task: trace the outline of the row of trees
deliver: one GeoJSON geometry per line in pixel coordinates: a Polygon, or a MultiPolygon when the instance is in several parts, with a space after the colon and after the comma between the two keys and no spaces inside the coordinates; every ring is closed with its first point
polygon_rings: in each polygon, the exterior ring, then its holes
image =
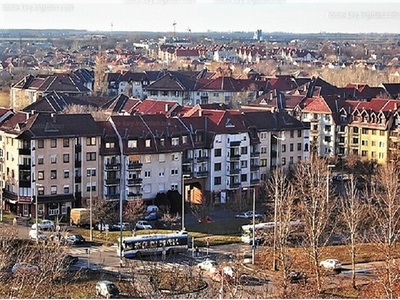
{"type": "Polygon", "coordinates": [[[356,279],[355,266],[360,243],[370,243],[384,259],[384,267],[374,287],[374,291],[378,297],[386,296],[391,298],[400,296],[400,287],[397,268],[395,260],[397,254],[396,245],[400,236],[400,164],[396,162],[389,162],[384,165],[376,166],[374,174],[367,174],[366,178],[352,174],[349,181],[343,182],[338,186],[334,186],[329,179],[329,160],[312,156],[309,160],[300,162],[291,173],[278,169],[274,170],[265,186],[270,199],[275,199],[275,208],[276,230],[274,234],[274,241],[277,255],[273,258],[278,261],[278,266],[283,282],[281,296],[285,298],[288,294],[289,272],[293,266],[293,261],[289,259],[292,246],[290,239],[293,229],[290,225],[291,220],[301,220],[303,227],[303,236],[300,245],[309,260],[307,265],[315,280],[315,284],[317,295],[324,291],[324,277],[319,266],[320,261],[324,258],[328,243],[332,234],[341,235],[346,241],[352,266],[352,286],[356,289],[356,279]]]}

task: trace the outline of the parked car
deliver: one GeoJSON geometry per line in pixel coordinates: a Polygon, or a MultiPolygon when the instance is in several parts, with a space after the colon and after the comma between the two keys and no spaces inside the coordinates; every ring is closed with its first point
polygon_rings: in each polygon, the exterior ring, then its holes
{"type": "Polygon", "coordinates": [[[114,224],[111,226],[111,230],[116,231],[120,231],[122,226],[123,231],[130,230],[130,224],[126,222],[123,222],[121,226],[121,223],[114,224]]]}
{"type": "MultiPolygon", "coordinates": [[[[50,220],[43,220],[37,223],[39,230],[47,230],[54,229],[55,227],[54,222],[50,220]]],[[[36,223],[34,223],[31,227],[32,229],[36,229],[36,223]]]]}
{"type": "Polygon", "coordinates": [[[64,255],[62,262],[63,266],[67,267],[71,266],[75,264],[79,261],[79,258],[76,256],[74,256],[69,254],[65,256],[64,255]]]}
{"type": "Polygon", "coordinates": [[[110,230],[111,228],[112,227],[108,224],[104,223],[97,222],[99,223],[95,223],[94,228],[97,230],[105,231],[106,230],[110,230]]]}
{"type": "Polygon", "coordinates": [[[82,244],[86,242],[85,238],[81,235],[79,234],[75,234],[73,235],[69,235],[65,238],[67,242],[68,243],[73,245],[82,244]]]}
{"type": "Polygon", "coordinates": [[[319,265],[324,268],[327,269],[329,269],[336,270],[341,268],[341,262],[337,259],[328,259],[321,261],[319,265]]]}
{"type": "Polygon", "coordinates": [[[350,175],[344,174],[336,174],[338,175],[334,175],[332,178],[333,181],[346,181],[350,179],[349,176],[350,175]]]}
{"type": "Polygon", "coordinates": [[[211,273],[215,272],[217,269],[218,264],[217,263],[216,261],[208,259],[207,259],[203,261],[197,264],[197,265],[199,268],[199,269],[207,271],[211,273]]]}
{"type": "Polygon", "coordinates": [[[95,286],[97,296],[102,296],[107,298],[111,298],[118,297],[120,293],[120,292],[117,286],[112,282],[107,280],[103,280],[96,283],[96,288],[95,286]]]}
{"type": "Polygon", "coordinates": [[[204,217],[202,217],[198,220],[199,222],[200,223],[204,223],[209,224],[214,222],[214,220],[213,220],[208,216],[204,217]]]}
{"type": "Polygon", "coordinates": [[[21,262],[19,263],[15,263],[12,268],[11,271],[14,275],[15,274],[19,272],[23,272],[24,274],[32,272],[33,273],[35,273],[39,271],[39,270],[38,266],[25,262],[21,262]]]}
{"type": "MultiPolygon", "coordinates": [[[[247,212],[243,212],[239,214],[235,215],[235,218],[252,219],[253,217],[253,211],[245,211],[247,212]]],[[[255,218],[259,219],[263,218],[263,215],[257,212],[255,212],[255,218]]]]}
{"type": "Polygon", "coordinates": [[[306,273],[299,271],[292,270],[288,275],[288,278],[291,284],[292,283],[298,283],[303,282],[301,283],[306,283],[306,282],[308,278],[306,274],[306,273]]]}
{"type": "Polygon", "coordinates": [[[249,275],[245,274],[241,274],[239,278],[239,281],[238,281],[240,285],[251,286],[259,286],[264,284],[265,282],[265,280],[262,280],[256,277],[249,275]]]}
{"type": "Polygon", "coordinates": [[[32,239],[36,240],[36,239],[40,240],[44,240],[47,239],[47,236],[42,232],[35,229],[31,229],[29,232],[29,237],[32,239]]]}
{"type": "Polygon", "coordinates": [[[139,222],[138,220],[135,226],[136,229],[152,229],[152,227],[147,221],[141,220],[139,222]]]}
{"type": "Polygon", "coordinates": [[[151,212],[147,215],[146,215],[144,219],[147,221],[155,221],[159,219],[160,218],[157,211],[152,211],[154,212],[151,212]]]}

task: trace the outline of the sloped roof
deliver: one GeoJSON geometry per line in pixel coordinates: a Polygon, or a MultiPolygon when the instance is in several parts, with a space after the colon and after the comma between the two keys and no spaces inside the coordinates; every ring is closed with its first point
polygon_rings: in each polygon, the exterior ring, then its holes
{"type": "Polygon", "coordinates": [[[111,111],[115,113],[120,113],[125,112],[130,114],[136,106],[140,104],[141,100],[140,99],[130,98],[127,96],[123,94],[119,94],[103,105],[100,107],[103,109],[111,111]]]}

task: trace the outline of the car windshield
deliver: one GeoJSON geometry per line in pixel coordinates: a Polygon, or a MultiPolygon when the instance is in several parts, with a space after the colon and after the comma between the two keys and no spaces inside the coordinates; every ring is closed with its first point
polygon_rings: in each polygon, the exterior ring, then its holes
{"type": "Polygon", "coordinates": [[[107,287],[108,291],[110,292],[114,292],[118,291],[118,287],[117,289],[116,285],[112,284],[109,284],[107,287]]]}

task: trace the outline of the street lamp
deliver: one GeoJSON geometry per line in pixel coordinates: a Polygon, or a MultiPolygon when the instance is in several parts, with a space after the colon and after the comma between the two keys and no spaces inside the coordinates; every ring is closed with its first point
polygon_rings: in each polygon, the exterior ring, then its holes
{"type": "MultiPolygon", "coordinates": [[[[90,216],[89,215],[90,235],[90,240],[92,243],[93,239],[93,219],[92,214],[93,216],[92,209],[92,169],[89,169],[87,173],[87,174],[89,177],[90,183],[89,198],[90,216]]],[[[99,225],[102,226],[102,224],[99,225]]]]}
{"type": "Polygon", "coordinates": [[[326,191],[326,200],[328,204],[329,201],[329,189],[330,173],[330,169],[335,167],[336,166],[332,164],[328,164],[327,167],[326,186],[327,184],[326,191]]]}
{"type": "Polygon", "coordinates": [[[39,232],[38,223],[38,187],[42,187],[42,184],[35,183],[36,190],[35,195],[35,219],[36,239],[37,244],[38,242],[38,236],[39,232]]]}
{"type": "Polygon", "coordinates": [[[252,190],[252,229],[252,263],[254,266],[255,262],[255,251],[256,247],[255,240],[255,210],[256,206],[255,197],[255,188],[253,187],[249,187],[251,188],[243,188],[243,190],[252,190]]]}
{"type": "Polygon", "coordinates": [[[181,221],[181,230],[184,231],[185,231],[185,207],[184,184],[184,177],[183,166],[184,154],[182,150],[181,155],[181,167],[182,165],[181,172],[181,190],[182,204],[181,221]]]}

